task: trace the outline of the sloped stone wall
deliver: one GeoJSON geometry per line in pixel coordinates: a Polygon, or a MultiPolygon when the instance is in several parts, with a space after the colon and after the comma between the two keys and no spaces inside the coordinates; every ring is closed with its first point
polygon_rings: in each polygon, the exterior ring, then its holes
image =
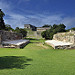
{"type": "Polygon", "coordinates": [[[53,36],[53,40],[49,40],[44,43],[46,43],[50,45],[55,49],[75,49],[75,31],[69,31],[71,32],[58,33],[53,36]]]}
{"type": "Polygon", "coordinates": [[[22,34],[20,33],[11,32],[7,31],[0,30],[0,42],[10,40],[17,40],[22,39],[22,34]]]}
{"type": "Polygon", "coordinates": [[[60,33],[55,34],[53,37],[54,40],[64,41],[65,42],[69,42],[75,44],[75,31],[70,32],[60,33]]]}

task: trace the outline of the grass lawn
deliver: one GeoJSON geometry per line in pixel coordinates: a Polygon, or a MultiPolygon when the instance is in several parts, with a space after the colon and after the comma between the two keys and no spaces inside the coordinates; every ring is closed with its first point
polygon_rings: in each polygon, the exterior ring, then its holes
{"type": "Polygon", "coordinates": [[[0,48],[0,75],[75,75],[75,50],[55,50],[51,47],[47,45],[43,45],[44,40],[41,40],[31,39],[31,43],[30,43],[23,49],[14,49],[0,48]]]}

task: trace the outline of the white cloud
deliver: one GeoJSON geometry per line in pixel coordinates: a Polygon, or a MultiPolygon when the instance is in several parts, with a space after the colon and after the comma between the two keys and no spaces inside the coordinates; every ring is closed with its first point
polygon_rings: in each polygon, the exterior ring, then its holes
{"type": "Polygon", "coordinates": [[[63,23],[67,26],[67,28],[75,27],[75,17],[67,17],[63,19],[62,22],[63,23]]]}
{"type": "Polygon", "coordinates": [[[24,19],[27,19],[23,16],[18,14],[13,14],[9,15],[9,18],[7,19],[5,19],[5,23],[9,24],[14,28],[18,26],[18,27],[22,27],[24,22],[24,19]]]}
{"type": "MultiPolygon", "coordinates": [[[[13,7],[10,3],[9,5],[6,1],[2,1],[2,0],[0,2],[0,7],[4,12],[6,15],[5,19],[4,19],[6,24],[8,24],[12,25],[13,28],[18,27],[16,26],[20,27],[24,27],[24,24],[32,24],[36,26],[41,26],[45,24],[52,24],[50,25],[57,24],[64,23],[67,27],[68,28],[74,27],[75,21],[75,17],[64,17],[64,15],[62,14],[46,14],[48,12],[45,12],[45,14],[42,14],[37,13],[37,14],[28,10],[27,10],[26,14],[28,11],[28,16],[27,14],[23,15],[25,14],[14,13],[13,11],[13,7]],[[33,14],[33,15],[30,14],[34,13],[33,14]]],[[[18,0],[19,3],[27,1],[31,1],[29,0],[18,0]]],[[[23,10],[22,13],[25,13],[26,10],[23,10]]]]}
{"type": "Polygon", "coordinates": [[[14,27],[19,26],[20,27],[24,27],[24,24],[32,24],[36,26],[41,26],[45,24],[55,24],[53,23],[57,24],[62,20],[61,15],[53,15],[49,16],[41,14],[31,15],[27,15],[23,16],[25,15],[16,14],[12,14],[8,16],[11,16],[9,18],[5,20],[5,22],[11,24],[13,28],[14,27]]]}
{"type": "Polygon", "coordinates": [[[6,2],[0,1],[0,9],[1,9],[5,12],[6,12],[10,9],[10,5],[6,2]]]}

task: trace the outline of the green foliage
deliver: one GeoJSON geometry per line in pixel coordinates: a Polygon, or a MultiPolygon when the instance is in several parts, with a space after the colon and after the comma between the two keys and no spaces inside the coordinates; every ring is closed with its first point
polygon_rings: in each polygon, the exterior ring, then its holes
{"type": "Polygon", "coordinates": [[[59,26],[55,24],[54,24],[52,28],[53,29],[57,28],[59,26]]]}
{"type": "Polygon", "coordinates": [[[3,10],[2,12],[0,8],[0,30],[4,30],[5,28],[5,24],[3,18],[5,15],[3,12],[3,10]]]}
{"type": "Polygon", "coordinates": [[[41,34],[43,38],[46,36],[46,31],[43,31],[41,34]]]}
{"type": "Polygon", "coordinates": [[[57,25],[55,24],[51,27],[52,28],[41,33],[42,37],[46,39],[52,39],[54,34],[56,34],[58,32],[66,32],[65,27],[67,27],[63,24],[61,24],[57,25]]]}
{"type": "Polygon", "coordinates": [[[22,37],[26,37],[27,33],[27,31],[26,30],[22,28],[16,27],[15,31],[18,33],[20,33],[24,36],[22,37]]]}
{"type": "Polygon", "coordinates": [[[47,24],[45,25],[41,27],[50,27],[52,26],[47,24]]]}
{"type": "Polygon", "coordinates": [[[75,31],[75,27],[73,28],[70,29],[75,31]]]}
{"type": "Polygon", "coordinates": [[[2,16],[2,19],[5,15],[1,9],[0,10],[0,19],[2,16]]]}
{"type": "Polygon", "coordinates": [[[5,26],[5,30],[8,31],[12,30],[13,32],[14,30],[10,25],[6,24],[5,26]]]}

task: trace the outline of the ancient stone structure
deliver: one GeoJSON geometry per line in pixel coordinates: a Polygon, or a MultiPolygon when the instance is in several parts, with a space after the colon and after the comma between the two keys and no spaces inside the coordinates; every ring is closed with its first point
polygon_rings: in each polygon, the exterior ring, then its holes
{"type": "Polygon", "coordinates": [[[75,31],[69,31],[71,32],[58,33],[53,36],[53,40],[46,41],[46,43],[50,45],[55,49],[68,49],[75,48],[75,31]]]}
{"type": "Polygon", "coordinates": [[[54,35],[53,40],[57,40],[65,42],[69,42],[74,44],[75,42],[75,31],[71,31],[73,32],[70,32],[58,33],[54,35]]]}
{"type": "Polygon", "coordinates": [[[24,24],[24,28],[27,29],[31,29],[32,31],[36,31],[36,27],[30,24],[24,24]]]}
{"type": "Polygon", "coordinates": [[[21,40],[16,40],[10,41],[12,40],[7,41],[3,41],[2,44],[4,48],[22,48],[26,46],[29,42],[29,40],[19,39],[21,40]]]}
{"type": "Polygon", "coordinates": [[[36,27],[30,24],[24,24],[24,28],[27,29],[27,36],[33,38],[42,38],[41,34],[42,32],[47,30],[51,28],[52,27],[36,27]]]}
{"type": "Polygon", "coordinates": [[[37,31],[45,31],[51,28],[52,27],[37,27],[37,31]]]}
{"type": "Polygon", "coordinates": [[[23,39],[22,38],[22,34],[20,33],[12,32],[0,30],[0,34],[1,38],[2,41],[13,40],[23,39]]]}
{"type": "Polygon", "coordinates": [[[23,38],[21,33],[12,32],[0,30],[0,47],[5,48],[3,47],[8,48],[20,48],[26,45],[29,41],[30,40],[22,40],[22,38],[23,38]]]}
{"type": "Polygon", "coordinates": [[[52,27],[36,27],[30,24],[24,24],[24,28],[26,29],[30,29],[34,31],[44,31],[50,29],[52,27]]]}

